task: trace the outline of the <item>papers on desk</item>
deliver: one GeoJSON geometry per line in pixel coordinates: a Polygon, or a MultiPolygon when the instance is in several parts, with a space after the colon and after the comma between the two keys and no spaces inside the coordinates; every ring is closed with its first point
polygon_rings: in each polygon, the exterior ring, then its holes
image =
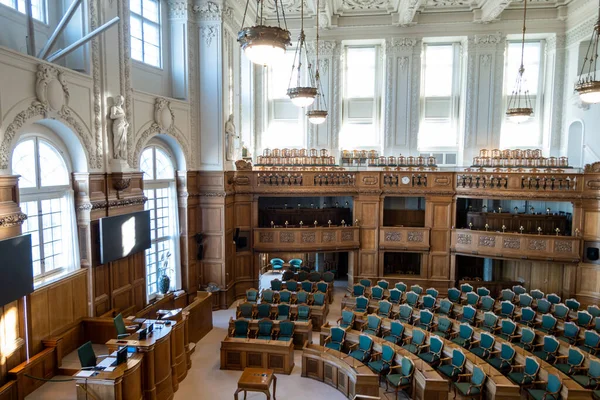
{"type": "Polygon", "coordinates": [[[95,371],[91,370],[83,370],[81,371],[80,371],[74,376],[79,377],[90,377],[94,375],[95,371]]]}
{"type": "Polygon", "coordinates": [[[114,362],[116,365],[116,357],[106,357],[106,358],[99,363],[98,363],[96,367],[103,368],[111,367],[114,362]]]}
{"type": "MultiPolygon", "coordinates": [[[[114,357],[115,362],[116,361],[117,353],[117,351],[112,352],[109,356],[110,357],[114,357]]],[[[127,358],[130,358],[132,355],[132,353],[128,352],[127,354],[127,358]]]]}
{"type": "Polygon", "coordinates": [[[104,370],[104,372],[110,372],[114,371],[116,367],[106,367],[104,370]]]}

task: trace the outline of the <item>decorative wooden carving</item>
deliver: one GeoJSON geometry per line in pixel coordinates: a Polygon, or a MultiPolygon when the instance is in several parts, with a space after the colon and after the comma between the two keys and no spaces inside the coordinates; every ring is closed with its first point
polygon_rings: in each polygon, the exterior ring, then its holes
{"type": "Polygon", "coordinates": [[[554,250],[555,252],[564,253],[572,253],[573,249],[573,245],[572,242],[568,241],[560,241],[558,240],[554,242],[554,250]]]}
{"type": "Polygon", "coordinates": [[[322,239],[323,237],[323,242],[333,242],[336,240],[336,236],[335,232],[323,232],[323,234],[322,239]]]}
{"type": "Polygon", "coordinates": [[[503,238],[503,248],[512,249],[520,249],[520,240],[517,238],[503,238]]]}
{"type": "Polygon", "coordinates": [[[459,244],[463,244],[468,245],[472,243],[472,235],[468,234],[460,234],[460,232],[457,236],[457,241],[459,244]]]}
{"type": "Polygon", "coordinates": [[[385,235],[385,241],[388,242],[398,242],[402,240],[402,236],[401,232],[386,232],[385,235]]]}
{"type": "Polygon", "coordinates": [[[314,243],[316,239],[316,234],[313,232],[303,232],[301,236],[301,239],[302,243],[314,243]]]}
{"type": "Polygon", "coordinates": [[[354,235],[353,231],[343,231],[341,237],[342,242],[351,241],[355,240],[354,239],[354,235]]]}
{"type": "Polygon", "coordinates": [[[259,239],[260,242],[263,243],[272,243],[274,240],[274,234],[271,232],[260,232],[259,239]]]}
{"type": "Polygon", "coordinates": [[[530,250],[541,251],[545,251],[547,248],[547,241],[542,239],[543,240],[537,239],[531,239],[529,242],[528,249],[530,250]]]}
{"type": "Polygon", "coordinates": [[[279,239],[281,243],[293,243],[295,242],[294,233],[292,232],[280,232],[280,237],[279,239]]]}
{"type": "Polygon", "coordinates": [[[479,243],[478,241],[479,246],[486,247],[495,247],[496,239],[496,237],[492,236],[480,236],[479,239],[479,243]]]}
{"type": "Polygon", "coordinates": [[[407,236],[408,242],[423,242],[423,232],[420,232],[410,231],[407,236]]]}

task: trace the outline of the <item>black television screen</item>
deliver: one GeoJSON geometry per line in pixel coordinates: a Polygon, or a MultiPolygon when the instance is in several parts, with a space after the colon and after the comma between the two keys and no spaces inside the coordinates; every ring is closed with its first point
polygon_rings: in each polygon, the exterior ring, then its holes
{"type": "Polygon", "coordinates": [[[145,250],[151,247],[150,220],[150,211],[143,211],[124,215],[103,218],[99,220],[100,246],[100,263],[105,264],[145,250]]]}
{"type": "Polygon", "coordinates": [[[24,235],[0,241],[0,275],[6,278],[0,280],[0,306],[3,306],[33,292],[33,278],[32,249],[31,234],[24,235]]]}

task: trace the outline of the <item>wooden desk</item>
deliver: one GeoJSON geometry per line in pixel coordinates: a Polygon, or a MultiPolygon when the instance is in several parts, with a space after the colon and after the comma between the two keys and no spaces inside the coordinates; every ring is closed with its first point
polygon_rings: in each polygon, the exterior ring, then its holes
{"type": "Polygon", "coordinates": [[[271,369],[279,373],[290,374],[294,366],[294,346],[292,341],[284,341],[253,339],[242,339],[226,337],[221,343],[221,360],[220,369],[229,370],[243,370],[250,367],[271,369]]]}
{"type": "MultiPolygon", "coordinates": [[[[313,326],[312,321],[305,322],[303,321],[293,321],[295,327],[294,330],[293,341],[295,349],[302,350],[306,342],[312,343],[312,336],[313,326]]],[[[249,329],[252,331],[258,331],[258,319],[254,319],[249,321],[249,329]]],[[[229,333],[234,327],[234,319],[230,317],[229,326],[229,333]]],[[[274,320],[273,323],[274,324],[273,329],[275,330],[279,330],[279,324],[281,321],[274,320]]]]}
{"type": "Polygon", "coordinates": [[[131,356],[126,363],[119,365],[111,372],[100,371],[94,376],[85,378],[75,376],[76,382],[78,400],[86,400],[93,397],[104,400],[140,400],[144,398],[144,394],[142,384],[143,379],[142,374],[143,354],[137,353],[131,356]]]}
{"type": "Polygon", "coordinates": [[[240,391],[244,391],[244,400],[246,397],[247,391],[260,392],[265,393],[267,400],[270,400],[269,387],[273,381],[273,399],[276,400],[276,388],[277,380],[273,370],[256,368],[246,368],[243,373],[238,382],[238,388],[234,394],[235,400],[238,400],[238,394],[240,391]]]}
{"type": "MultiPolygon", "coordinates": [[[[110,352],[114,351],[120,346],[133,346],[137,348],[137,351],[144,355],[144,373],[143,386],[145,399],[160,400],[169,400],[173,398],[174,394],[178,387],[177,368],[175,363],[176,359],[172,351],[173,330],[180,329],[175,325],[167,326],[159,324],[155,324],[153,334],[145,340],[137,340],[137,334],[119,340],[113,339],[106,343],[110,352]]],[[[148,323],[158,321],[147,320],[148,323]]],[[[183,320],[177,323],[182,324],[183,320]]]]}

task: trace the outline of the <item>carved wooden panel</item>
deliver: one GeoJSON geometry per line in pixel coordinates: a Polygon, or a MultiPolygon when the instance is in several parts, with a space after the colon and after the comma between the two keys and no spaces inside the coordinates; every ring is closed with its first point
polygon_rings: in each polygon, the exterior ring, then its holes
{"type": "Polygon", "coordinates": [[[357,249],[359,246],[359,233],[363,230],[356,227],[332,227],[313,228],[311,227],[299,228],[258,228],[253,230],[254,234],[254,251],[280,251],[287,248],[292,245],[295,251],[304,252],[318,251],[330,249],[357,249]]]}
{"type": "Polygon", "coordinates": [[[379,231],[379,249],[417,250],[421,251],[429,249],[430,239],[430,232],[429,228],[397,227],[381,227],[379,231]]]}

